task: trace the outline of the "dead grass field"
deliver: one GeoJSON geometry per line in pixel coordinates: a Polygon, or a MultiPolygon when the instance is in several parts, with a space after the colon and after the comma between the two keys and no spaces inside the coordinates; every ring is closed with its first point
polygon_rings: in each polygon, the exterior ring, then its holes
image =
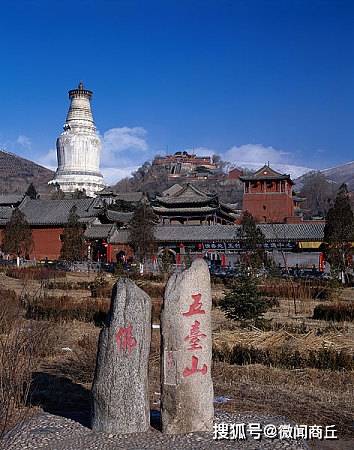
{"type": "MultiPolygon", "coordinates": [[[[215,395],[229,397],[230,401],[217,407],[228,411],[252,413],[256,412],[277,416],[283,416],[297,423],[329,425],[336,424],[342,441],[353,438],[354,371],[345,370],[337,371],[311,368],[290,369],[254,364],[240,366],[219,361],[214,361],[212,370],[214,383],[215,395]]],[[[99,329],[92,323],[74,320],[61,323],[50,322],[52,330],[46,345],[51,346],[51,350],[39,358],[33,371],[33,380],[29,397],[30,404],[52,413],[65,416],[89,426],[90,408],[90,390],[93,374],[99,329]]],[[[297,314],[295,314],[293,300],[281,298],[279,306],[267,313],[266,318],[271,319],[271,329],[265,331],[254,328],[245,329],[227,320],[220,310],[212,309],[213,345],[222,348],[238,344],[251,345],[258,349],[279,349],[286,348],[303,354],[315,349],[331,349],[353,355],[354,341],[354,322],[331,323],[311,319],[313,308],[321,302],[310,299],[297,300],[297,314]]],[[[159,330],[153,329],[149,369],[151,409],[159,409],[160,346],[159,330]]],[[[0,288],[13,289],[19,296],[26,288],[33,296],[41,290],[41,282],[29,281],[25,287],[23,281],[0,275],[0,288]]],[[[49,294],[55,296],[70,295],[79,301],[85,300],[94,302],[88,290],[67,291],[52,289],[49,294]]],[[[94,280],[95,274],[70,274],[66,278],[71,281],[94,280]]],[[[154,309],[153,320],[158,323],[161,299],[156,295],[153,300],[154,309]]],[[[353,289],[341,292],[343,301],[354,301],[353,289]]],[[[220,298],[223,294],[223,286],[213,286],[213,298],[220,298]]],[[[151,292],[161,292],[161,287],[150,286],[151,292]]],[[[111,277],[107,280],[112,284],[115,278],[111,277]]]]}

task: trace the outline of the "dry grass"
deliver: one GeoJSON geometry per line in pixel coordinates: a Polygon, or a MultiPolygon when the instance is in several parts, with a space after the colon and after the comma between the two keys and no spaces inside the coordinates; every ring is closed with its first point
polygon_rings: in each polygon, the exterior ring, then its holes
{"type": "Polygon", "coordinates": [[[280,297],[301,300],[305,299],[328,300],[337,298],[337,290],[331,286],[329,282],[309,280],[297,281],[278,279],[267,279],[260,286],[260,290],[262,294],[271,297],[280,297]]]}
{"type": "Polygon", "coordinates": [[[6,275],[13,278],[31,280],[45,280],[55,278],[53,279],[61,278],[65,277],[65,272],[63,272],[48,268],[44,267],[29,267],[21,268],[13,267],[6,270],[6,275]]]}
{"type": "Polygon", "coordinates": [[[281,415],[297,423],[329,425],[335,424],[339,430],[340,438],[353,436],[352,428],[353,418],[352,406],[354,399],[354,372],[331,372],[313,369],[297,370],[288,370],[265,367],[261,365],[234,366],[224,363],[214,363],[212,374],[213,375],[215,394],[231,397],[232,401],[220,408],[238,413],[247,412],[254,412],[272,415],[281,415]]]}
{"type": "Polygon", "coordinates": [[[336,321],[354,321],[354,302],[339,302],[335,303],[327,304],[323,304],[317,305],[314,309],[313,318],[317,320],[336,321]]]}
{"type": "Polygon", "coordinates": [[[344,350],[353,355],[353,343],[351,335],[344,333],[338,333],[331,331],[324,335],[318,335],[312,330],[305,334],[292,334],[283,329],[276,331],[270,331],[266,332],[259,330],[252,331],[241,329],[235,330],[216,331],[213,336],[213,341],[215,349],[220,352],[223,350],[227,351],[232,349],[236,345],[251,345],[254,347],[265,350],[278,349],[282,349],[286,348],[294,351],[297,350],[303,353],[307,353],[312,350],[331,349],[338,351],[344,350]]]}
{"type": "Polygon", "coordinates": [[[26,305],[26,319],[43,320],[49,320],[57,322],[61,322],[76,320],[88,322],[93,322],[99,325],[103,324],[109,311],[110,301],[109,299],[76,299],[73,297],[64,296],[60,297],[42,297],[29,299],[26,305]]]}

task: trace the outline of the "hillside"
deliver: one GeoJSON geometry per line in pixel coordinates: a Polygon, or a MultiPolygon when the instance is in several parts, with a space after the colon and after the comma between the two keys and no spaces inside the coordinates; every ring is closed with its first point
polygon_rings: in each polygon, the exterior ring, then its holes
{"type": "Polygon", "coordinates": [[[354,161],[332,168],[322,170],[322,173],[329,179],[339,184],[346,183],[349,190],[354,191],[354,161]]]}
{"type": "Polygon", "coordinates": [[[54,172],[33,162],[3,150],[0,150],[0,193],[24,193],[27,189],[31,181],[39,193],[48,193],[50,189],[47,183],[53,178],[54,172]]]}
{"type": "MultiPolygon", "coordinates": [[[[354,161],[352,161],[332,168],[324,169],[320,171],[326,178],[326,179],[335,183],[338,187],[343,183],[347,184],[349,191],[354,191],[354,161]]],[[[303,182],[306,176],[306,174],[295,179],[296,190],[302,190],[303,182]]]]}
{"type": "Polygon", "coordinates": [[[241,207],[243,188],[242,183],[238,180],[229,180],[223,172],[206,178],[201,177],[198,179],[186,177],[179,177],[173,178],[169,177],[169,172],[165,167],[153,165],[146,163],[129,177],[121,180],[112,187],[113,190],[120,193],[141,191],[151,195],[162,192],[176,183],[182,184],[188,182],[205,191],[214,192],[218,194],[221,201],[228,203],[238,203],[241,207]]]}

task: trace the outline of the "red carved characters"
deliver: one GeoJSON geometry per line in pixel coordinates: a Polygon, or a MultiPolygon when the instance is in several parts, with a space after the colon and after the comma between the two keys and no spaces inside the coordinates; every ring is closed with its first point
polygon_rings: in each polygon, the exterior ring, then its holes
{"type": "Polygon", "coordinates": [[[193,367],[189,368],[188,367],[184,369],[183,374],[184,377],[187,377],[195,373],[199,372],[203,375],[205,375],[207,372],[207,366],[205,363],[201,369],[198,369],[198,357],[194,356],[192,356],[192,366],[193,367]]]}
{"type": "MultiPolygon", "coordinates": [[[[190,328],[189,335],[185,337],[184,341],[188,341],[189,345],[188,350],[196,351],[197,350],[202,350],[201,339],[208,336],[200,331],[200,323],[198,320],[194,320],[194,323],[192,323],[190,328]]],[[[204,315],[206,311],[202,309],[201,293],[192,295],[193,302],[191,303],[187,312],[181,314],[186,317],[199,314],[204,315]]],[[[193,355],[192,360],[191,368],[186,367],[183,372],[183,377],[187,377],[197,373],[206,374],[208,369],[207,365],[205,363],[200,369],[198,366],[199,361],[198,357],[193,355]]]]}
{"type": "Polygon", "coordinates": [[[202,349],[202,347],[200,343],[201,338],[205,338],[206,336],[205,334],[200,331],[200,322],[196,320],[195,320],[191,327],[189,335],[185,337],[185,341],[189,341],[190,348],[189,346],[187,350],[193,350],[202,349]]]}
{"type": "Polygon", "coordinates": [[[131,324],[128,326],[119,328],[116,334],[116,339],[118,350],[119,351],[126,351],[130,354],[133,349],[137,346],[137,342],[135,338],[133,337],[132,332],[132,326],[131,324]]]}
{"type": "Polygon", "coordinates": [[[192,294],[193,302],[189,307],[189,310],[186,312],[182,313],[184,317],[185,316],[189,316],[197,314],[205,314],[205,310],[203,310],[201,309],[202,305],[201,298],[201,294],[192,294]]]}

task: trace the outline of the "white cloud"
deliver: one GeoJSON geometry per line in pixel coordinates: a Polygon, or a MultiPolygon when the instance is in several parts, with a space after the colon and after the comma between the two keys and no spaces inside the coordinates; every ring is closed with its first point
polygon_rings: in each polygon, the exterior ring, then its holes
{"type": "Polygon", "coordinates": [[[131,173],[137,170],[139,166],[130,166],[122,168],[112,167],[105,167],[101,169],[101,171],[104,177],[105,183],[109,185],[113,185],[115,184],[120,180],[131,175],[131,173]]]}
{"type": "Polygon", "coordinates": [[[111,166],[112,163],[121,165],[122,161],[126,161],[131,159],[136,161],[136,156],[132,155],[132,158],[129,158],[129,152],[135,153],[133,154],[144,152],[148,150],[148,145],[146,141],[146,135],[147,133],[145,129],[141,127],[122,127],[120,128],[113,128],[106,131],[102,137],[102,166],[111,166]]]}
{"type": "Polygon", "coordinates": [[[274,163],[283,162],[289,158],[289,153],[281,150],[278,150],[270,146],[266,147],[261,144],[245,144],[240,146],[234,146],[224,153],[224,158],[232,162],[238,163],[240,161],[250,163],[256,163],[261,166],[269,161],[270,163],[274,163]]]}
{"type": "Polygon", "coordinates": [[[210,148],[201,146],[201,147],[192,148],[188,148],[181,151],[187,151],[189,154],[195,154],[199,156],[213,156],[213,155],[218,153],[218,152],[210,148]]]}
{"type": "Polygon", "coordinates": [[[261,144],[245,144],[240,146],[234,146],[222,154],[223,159],[229,161],[236,166],[248,168],[252,170],[255,170],[261,167],[266,163],[269,163],[274,169],[284,173],[289,173],[294,178],[298,177],[312,169],[302,166],[300,166],[294,163],[292,154],[283,150],[277,149],[271,146],[266,147],[261,144]]]}
{"type": "Polygon", "coordinates": [[[37,159],[37,163],[51,170],[55,171],[57,168],[57,153],[55,149],[50,149],[46,154],[37,159]]]}
{"type": "Polygon", "coordinates": [[[20,145],[21,146],[26,149],[30,149],[32,144],[30,138],[24,135],[19,135],[16,140],[16,143],[20,145]]]}

